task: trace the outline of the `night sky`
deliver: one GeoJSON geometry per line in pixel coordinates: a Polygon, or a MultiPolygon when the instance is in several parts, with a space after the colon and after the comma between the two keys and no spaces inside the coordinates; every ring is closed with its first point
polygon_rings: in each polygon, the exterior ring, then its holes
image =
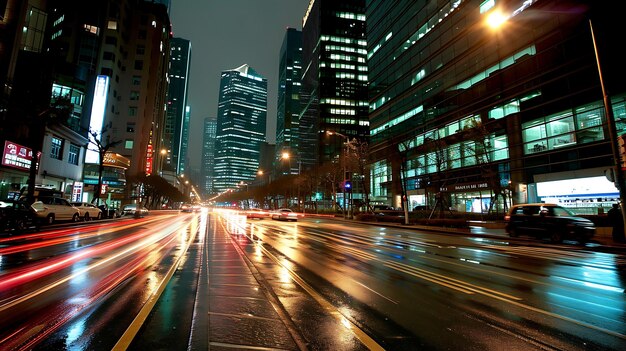
{"type": "Polygon", "coordinates": [[[267,142],[275,143],[276,109],[279,54],[286,28],[291,27],[301,30],[301,22],[310,0],[172,0],[170,15],[174,36],[190,40],[192,47],[192,53],[188,103],[191,107],[191,122],[189,151],[191,168],[199,170],[202,142],[202,126],[204,118],[217,115],[217,107],[220,76],[222,71],[238,67],[243,64],[248,64],[268,80],[267,142]]]}

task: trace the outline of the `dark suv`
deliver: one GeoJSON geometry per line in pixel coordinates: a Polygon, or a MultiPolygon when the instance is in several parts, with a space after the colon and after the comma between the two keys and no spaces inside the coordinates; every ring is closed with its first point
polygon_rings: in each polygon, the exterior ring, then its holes
{"type": "Polygon", "coordinates": [[[505,228],[508,234],[512,237],[516,237],[523,234],[531,235],[540,238],[549,237],[552,242],[558,243],[565,239],[575,240],[582,244],[586,242],[595,235],[595,226],[593,222],[585,218],[579,217],[567,209],[555,204],[536,203],[534,204],[521,204],[512,206],[505,218],[506,225],[505,228]]]}

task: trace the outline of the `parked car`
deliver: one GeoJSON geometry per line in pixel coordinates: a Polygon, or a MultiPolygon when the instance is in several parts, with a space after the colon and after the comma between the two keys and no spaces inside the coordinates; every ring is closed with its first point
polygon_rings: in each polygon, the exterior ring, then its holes
{"type": "Polygon", "coordinates": [[[558,243],[565,239],[578,241],[580,243],[585,243],[595,235],[595,226],[593,222],[588,219],[577,216],[567,209],[556,204],[533,203],[531,204],[521,204],[512,206],[504,219],[506,223],[505,230],[512,237],[516,237],[523,234],[530,235],[540,238],[549,237],[552,242],[558,243]]]}
{"type": "Polygon", "coordinates": [[[139,204],[126,204],[122,209],[122,216],[138,216],[142,217],[148,214],[149,212],[147,208],[139,204]]]}
{"type": "Polygon", "coordinates": [[[270,214],[266,211],[259,208],[251,208],[245,211],[246,215],[246,218],[253,219],[261,219],[261,220],[268,217],[270,214]]]}
{"type": "Polygon", "coordinates": [[[297,221],[298,217],[297,213],[293,212],[291,209],[287,208],[281,208],[273,212],[271,212],[271,219],[274,220],[297,221]]]}
{"type": "Polygon", "coordinates": [[[109,219],[122,217],[121,216],[121,212],[117,208],[111,207],[105,204],[101,205],[97,207],[102,211],[102,218],[106,219],[107,218],[109,219]]]}
{"type": "Polygon", "coordinates": [[[388,205],[374,205],[373,208],[374,212],[385,211],[392,211],[396,210],[396,209],[388,205]]]}
{"type": "Polygon", "coordinates": [[[86,221],[93,219],[102,219],[102,210],[93,204],[85,202],[73,202],[71,203],[74,207],[78,208],[81,214],[82,218],[86,221]]]}
{"type": "Polygon", "coordinates": [[[51,196],[36,196],[35,201],[31,206],[34,210],[37,218],[41,223],[52,224],[57,221],[67,221],[78,222],[81,216],[80,211],[64,198],[51,196]]]}
{"type": "Polygon", "coordinates": [[[37,224],[36,217],[34,211],[25,201],[8,199],[0,201],[0,232],[4,233],[14,231],[21,231],[37,224]]]}

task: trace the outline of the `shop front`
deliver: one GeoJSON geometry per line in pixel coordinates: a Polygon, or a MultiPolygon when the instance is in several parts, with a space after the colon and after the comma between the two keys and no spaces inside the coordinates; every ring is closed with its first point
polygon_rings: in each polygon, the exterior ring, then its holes
{"type": "Polygon", "coordinates": [[[2,156],[2,160],[0,170],[0,199],[15,199],[19,198],[21,189],[27,187],[31,162],[33,158],[33,154],[31,149],[10,141],[5,141],[2,156]]]}
{"type": "Polygon", "coordinates": [[[507,208],[511,206],[512,202],[510,191],[504,187],[501,191],[501,194],[496,195],[493,189],[490,188],[488,182],[473,182],[471,183],[462,183],[444,186],[440,187],[440,191],[443,195],[440,200],[452,210],[460,212],[482,213],[495,212],[503,212],[507,208]],[[449,204],[444,203],[448,198],[449,204]]]}
{"type": "MultiPolygon", "coordinates": [[[[101,203],[106,203],[109,207],[121,208],[122,203],[128,202],[125,200],[126,190],[126,177],[125,173],[130,165],[130,160],[123,156],[113,153],[107,153],[104,158],[103,164],[102,181],[102,186],[100,190],[100,195],[101,203]]],[[[84,202],[91,202],[95,196],[95,192],[97,188],[99,176],[99,164],[85,164],[83,182],[82,197],[84,202]]]]}
{"type": "Polygon", "coordinates": [[[537,183],[529,185],[529,195],[534,202],[555,203],[568,208],[575,213],[580,214],[592,215],[605,213],[611,208],[612,204],[619,202],[619,192],[614,183],[609,180],[604,174],[605,169],[590,169],[574,172],[567,172],[537,175],[533,178],[537,183]]]}

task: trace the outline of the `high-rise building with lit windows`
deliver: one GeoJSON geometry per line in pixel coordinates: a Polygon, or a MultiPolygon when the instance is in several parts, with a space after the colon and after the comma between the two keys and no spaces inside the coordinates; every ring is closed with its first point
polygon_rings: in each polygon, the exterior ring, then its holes
{"type": "Polygon", "coordinates": [[[204,196],[207,196],[215,193],[213,187],[213,174],[215,155],[215,143],[217,124],[216,118],[211,118],[209,117],[204,119],[203,132],[202,154],[201,163],[201,180],[200,184],[201,190],[204,196]]]}
{"type": "Polygon", "coordinates": [[[219,192],[234,188],[242,183],[248,184],[255,179],[259,167],[260,151],[260,146],[266,139],[267,95],[267,80],[246,64],[240,67],[222,72],[219,93],[215,152],[214,181],[214,190],[219,192]]]}
{"type": "Polygon", "coordinates": [[[292,174],[296,174],[300,171],[298,167],[299,161],[298,147],[299,115],[302,108],[300,97],[302,66],[302,32],[292,28],[287,28],[280,52],[277,113],[275,170],[277,175],[292,174]],[[295,162],[281,162],[282,154],[287,152],[295,162]]]}
{"type": "Polygon", "coordinates": [[[303,75],[301,97],[304,106],[300,118],[300,150],[302,167],[308,167],[334,159],[340,154],[345,139],[336,135],[329,136],[324,132],[331,131],[340,133],[351,139],[366,140],[369,132],[367,87],[368,79],[366,30],[365,0],[336,1],[332,0],[311,0],[303,20],[303,75]]]}
{"type": "Polygon", "coordinates": [[[167,113],[162,136],[163,142],[163,146],[167,151],[166,157],[163,163],[163,167],[170,170],[176,171],[177,174],[183,174],[186,160],[185,159],[188,136],[188,132],[189,116],[190,112],[187,104],[188,92],[189,78],[191,63],[191,41],[181,38],[172,38],[170,46],[170,62],[168,75],[169,79],[168,90],[167,113]]]}
{"type": "Polygon", "coordinates": [[[493,1],[471,0],[432,1],[398,0],[389,8],[387,0],[371,0],[367,5],[370,113],[371,199],[399,207],[405,194],[411,210],[415,207],[483,213],[500,213],[511,204],[533,202],[556,202],[579,213],[592,214],[601,212],[620,199],[618,190],[605,174],[615,166],[611,148],[610,115],[606,115],[596,57],[600,59],[618,136],[626,134],[626,71],[615,44],[622,41],[621,13],[608,3],[570,0],[558,1],[493,1]],[[488,27],[488,20],[499,13],[504,22],[498,27],[488,27]],[[592,22],[599,49],[595,53],[590,24],[592,22]]]}

